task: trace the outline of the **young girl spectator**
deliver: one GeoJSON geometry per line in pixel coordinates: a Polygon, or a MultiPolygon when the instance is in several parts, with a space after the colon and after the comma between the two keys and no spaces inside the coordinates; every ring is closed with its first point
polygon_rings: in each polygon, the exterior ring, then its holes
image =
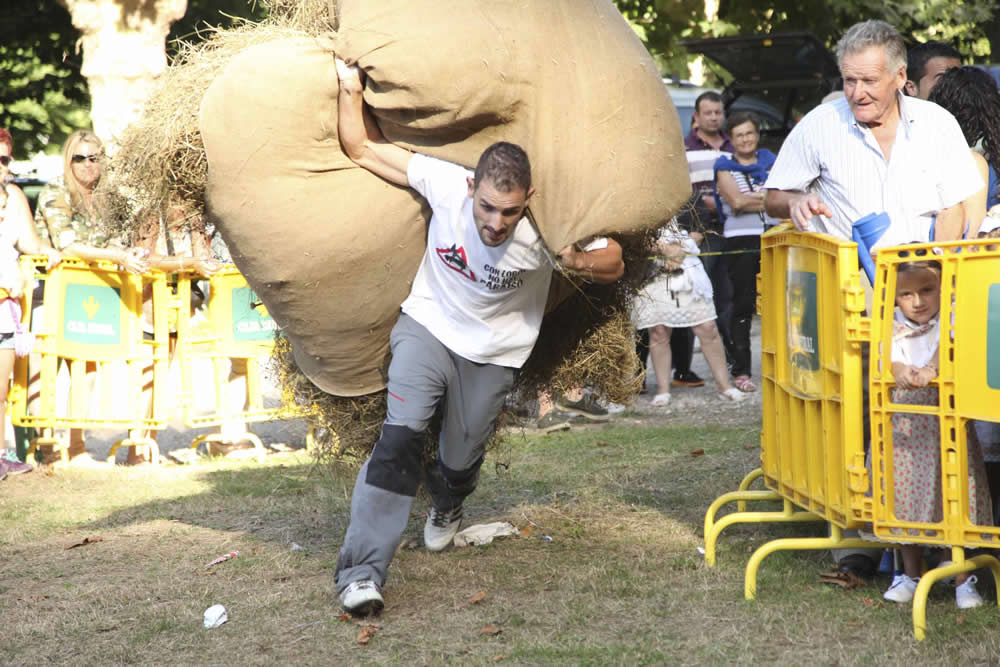
{"type": "MultiPolygon", "coordinates": [[[[26,279],[19,269],[19,254],[48,254],[50,268],[62,259],[59,253],[44,245],[35,232],[27,198],[15,184],[6,182],[9,175],[9,165],[12,158],[13,140],[11,135],[6,129],[0,128],[0,479],[8,475],[18,474],[31,471],[32,467],[27,463],[19,461],[13,453],[7,450],[5,421],[7,393],[15,359],[15,337],[20,327],[20,298],[26,286],[26,279]]],[[[18,357],[24,351],[18,349],[18,357]]]]}
{"type": "Polygon", "coordinates": [[[731,385],[721,336],[716,325],[716,314],[711,281],[698,257],[698,246],[672,221],[661,232],[657,245],[657,253],[666,258],[666,268],[671,272],[659,274],[639,292],[635,301],[633,320],[638,330],[649,329],[649,349],[658,386],[657,393],[652,400],[653,407],[666,407],[670,403],[671,329],[681,327],[690,327],[701,342],[702,350],[717,385],[720,399],[737,402],[747,398],[742,392],[731,385]]]}
{"type": "MultiPolygon", "coordinates": [[[[938,376],[938,361],[941,266],[936,260],[900,263],[897,268],[896,307],[893,326],[891,370],[896,383],[892,396],[893,402],[914,405],[938,405],[938,389],[930,383],[938,376]]],[[[942,520],[942,502],[940,448],[940,425],[936,416],[901,412],[892,415],[892,432],[895,498],[895,517],[900,520],[927,524],[942,520]]],[[[968,442],[969,503],[972,522],[980,525],[991,525],[989,497],[982,458],[974,433],[970,428],[968,442]]],[[[904,571],[896,576],[883,598],[897,603],[912,600],[921,572],[922,545],[906,544],[901,547],[904,571]]],[[[956,575],[956,603],[961,609],[979,606],[983,601],[975,588],[976,576],[956,575]]]]}

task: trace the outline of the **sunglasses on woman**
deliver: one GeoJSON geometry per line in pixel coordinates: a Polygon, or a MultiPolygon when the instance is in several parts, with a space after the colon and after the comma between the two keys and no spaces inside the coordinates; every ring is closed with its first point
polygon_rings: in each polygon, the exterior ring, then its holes
{"type": "Polygon", "coordinates": [[[73,164],[79,164],[85,161],[90,161],[91,163],[95,163],[99,161],[102,156],[98,154],[82,155],[84,154],[74,154],[71,159],[73,164]]]}
{"type": "Polygon", "coordinates": [[[7,167],[11,163],[12,159],[13,158],[9,155],[2,155],[4,156],[0,156],[0,165],[7,167]]]}

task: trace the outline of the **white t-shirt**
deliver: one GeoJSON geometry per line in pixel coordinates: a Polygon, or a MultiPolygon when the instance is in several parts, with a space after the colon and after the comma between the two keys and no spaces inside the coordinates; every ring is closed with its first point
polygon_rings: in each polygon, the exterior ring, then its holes
{"type": "Polygon", "coordinates": [[[402,310],[426,328],[443,344],[457,354],[473,362],[520,368],[528,358],[539,333],[552,274],[552,266],[540,237],[526,217],[520,220],[511,236],[500,246],[490,247],[483,243],[476,228],[466,179],[474,174],[463,167],[416,153],[409,161],[408,183],[427,200],[432,210],[426,251],[408,297],[402,304],[402,310]]]}

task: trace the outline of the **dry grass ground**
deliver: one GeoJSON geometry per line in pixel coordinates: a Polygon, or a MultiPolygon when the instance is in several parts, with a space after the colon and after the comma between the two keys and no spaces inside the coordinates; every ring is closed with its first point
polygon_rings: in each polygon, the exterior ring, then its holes
{"type": "MultiPolygon", "coordinates": [[[[218,461],[187,467],[46,474],[41,471],[0,483],[0,609],[3,613],[2,663],[24,665],[59,664],[594,664],[988,664],[1000,661],[997,608],[957,611],[947,589],[936,593],[929,608],[930,637],[919,644],[911,636],[909,607],[880,602],[885,580],[850,592],[816,583],[817,574],[829,566],[826,553],[777,554],[763,562],[757,602],[743,600],[743,569],[750,551],[771,537],[813,534],[815,527],[733,527],[722,536],[718,568],[707,569],[698,551],[704,510],[717,495],[731,489],[757,463],[756,426],[689,426],[624,423],[549,436],[513,435],[504,454],[510,469],[486,465],[480,488],[467,505],[467,523],[508,519],[531,535],[434,555],[417,548],[400,552],[391,570],[385,609],[368,644],[358,643],[363,624],[341,621],[331,583],[338,544],[346,525],[352,474],[314,466],[303,453],[275,455],[266,463],[218,461]],[[231,621],[216,630],[202,628],[202,612],[215,602],[226,605],[231,621]],[[211,559],[236,549],[241,555],[206,570],[211,559]],[[97,536],[101,541],[71,549],[66,547],[97,536]]],[[[407,535],[419,536],[426,504],[418,499],[407,535]]]]}

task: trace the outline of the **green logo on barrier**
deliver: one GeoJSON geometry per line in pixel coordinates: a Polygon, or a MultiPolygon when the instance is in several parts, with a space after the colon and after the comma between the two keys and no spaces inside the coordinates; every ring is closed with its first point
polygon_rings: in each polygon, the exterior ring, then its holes
{"type": "Polygon", "coordinates": [[[987,330],[987,385],[993,389],[1000,389],[1000,284],[994,284],[989,287],[988,297],[987,330]]]}
{"type": "Polygon", "coordinates": [[[790,363],[803,370],[816,371],[820,367],[818,351],[817,282],[816,273],[791,270],[787,272],[786,302],[788,321],[788,344],[790,363]]]}
{"type": "Polygon", "coordinates": [[[68,341],[85,344],[119,344],[121,340],[120,313],[121,290],[107,286],[71,283],[66,285],[63,338],[68,341]]]}
{"type": "Polygon", "coordinates": [[[269,315],[267,309],[254,293],[250,287],[233,288],[232,300],[233,338],[237,341],[267,341],[273,339],[277,325],[269,315]]]}

